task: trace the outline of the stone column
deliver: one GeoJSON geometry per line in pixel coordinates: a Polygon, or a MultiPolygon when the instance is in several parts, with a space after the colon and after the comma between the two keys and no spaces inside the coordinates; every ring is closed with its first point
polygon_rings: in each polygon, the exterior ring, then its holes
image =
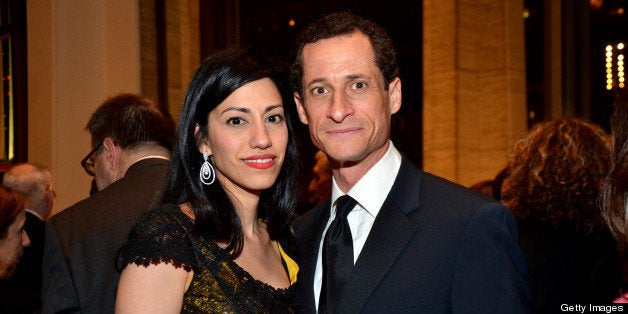
{"type": "Polygon", "coordinates": [[[182,1],[168,0],[166,3],[166,43],[167,73],[167,91],[168,107],[175,121],[178,119],[182,104],[190,81],[201,61],[200,52],[199,29],[199,6],[198,1],[190,0],[182,1]]]}
{"type": "Polygon", "coordinates": [[[28,0],[27,5],[28,37],[28,161],[44,165],[51,170],[57,195],[53,214],[88,196],[92,179],[81,168],[80,161],[91,149],[90,137],[85,127],[94,110],[107,98],[123,92],[140,93],[140,64],[138,12],[138,1],[109,0],[74,1],[69,0],[28,0]]]}
{"type": "Polygon", "coordinates": [[[505,166],[507,148],[518,138],[526,132],[526,105],[523,0],[424,0],[423,60],[424,74],[423,124],[424,128],[423,165],[424,170],[468,186],[479,181],[492,178],[505,166]]]}

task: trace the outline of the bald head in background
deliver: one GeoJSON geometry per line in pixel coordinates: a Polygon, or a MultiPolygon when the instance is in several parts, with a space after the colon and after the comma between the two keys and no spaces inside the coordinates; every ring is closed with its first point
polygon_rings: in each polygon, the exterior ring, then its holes
{"type": "Polygon", "coordinates": [[[25,163],[13,166],[10,170],[5,173],[2,184],[15,190],[23,194],[27,197],[26,208],[41,219],[45,221],[49,216],[53,206],[54,198],[54,191],[52,185],[52,180],[50,170],[38,165],[25,163]]]}

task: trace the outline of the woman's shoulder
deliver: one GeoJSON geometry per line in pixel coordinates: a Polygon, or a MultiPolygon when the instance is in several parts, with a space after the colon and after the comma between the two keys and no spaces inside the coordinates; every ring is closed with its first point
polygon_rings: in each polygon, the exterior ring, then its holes
{"type": "Polygon", "coordinates": [[[194,265],[194,251],[191,242],[190,233],[193,223],[191,219],[181,211],[178,205],[174,204],[166,204],[151,210],[142,216],[136,223],[129,234],[126,242],[121,252],[122,265],[126,265],[132,263],[145,266],[162,262],[171,263],[177,266],[183,266],[186,270],[190,270],[194,265]]]}
{"type": "Polygon", "coordinates": [[[133,228],[134,230],[138,229],[143,231],[158,230],[168,227],[173,227],[175,226],[182,227],[187,230],[194,224],[190,217],[182,212],[180,205],[174,204],[163,204],[164,205],[151,209],[138,219],[133,228]]]}

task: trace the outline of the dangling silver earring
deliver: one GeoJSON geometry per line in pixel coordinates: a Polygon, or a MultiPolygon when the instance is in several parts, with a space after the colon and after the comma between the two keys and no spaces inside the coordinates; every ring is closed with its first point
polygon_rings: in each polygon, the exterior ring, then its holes
{"type": "Polygon", "coordinates": [[[208,154],[204,152],[203,153],[203,157],[204,161],[200,169],[200,181],[205,185],[211,185],[215,180],[215,173],[214,169],[212,165],[208,160],[208,154]]]}

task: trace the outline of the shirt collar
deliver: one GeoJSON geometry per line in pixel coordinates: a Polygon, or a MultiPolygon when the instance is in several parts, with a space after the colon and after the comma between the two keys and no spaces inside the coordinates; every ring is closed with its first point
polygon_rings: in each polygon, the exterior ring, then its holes
{"type": "Polygon", "coordinates": [[[25,211],[30,213],[34,215],[41,220],[44,220],[39,213],[35,211],[28,208],[25,208],[25,211]]]}
{"type": "MultiPolygon", "coordinates": [[[[383,157],[351,188],[347,194],[356,200],[361,207],[374,217],[376,217],[378,213],[389,193],[400,169],[402,157],[391,141],[389,141],[389,146],[383,157]]],[[[332,191],[331,200],[332,208],[336,200],[344,194],[337,185],[334,177],[332,183],[332,191]]]]}
{"type": "Polygon", "coordinates": [[[142,160],[148,159],[151,158],[156,158],[160,159],[169,160],[169,158],[164,156],[156,155],[148,155],[150,156],[145,156],[136,160],[134,163],[136,163],[142,160]]]}

